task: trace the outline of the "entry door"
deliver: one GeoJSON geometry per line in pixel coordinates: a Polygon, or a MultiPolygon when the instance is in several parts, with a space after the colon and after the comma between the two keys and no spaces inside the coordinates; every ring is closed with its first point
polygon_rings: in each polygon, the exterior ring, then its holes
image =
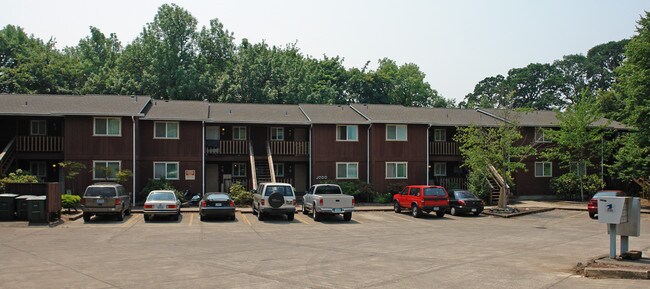
{"type": "Polygon", "coordinates": [[[307,190],[308,179],[308,174],[307,170],[308,170],[307,164],[295,164],[294,167],[294,183],[296,191],[303,192],[307,190]]]}
{"type": "Polygon", "coordinates": [[[266,143],[268,138],[267,136],[268,128],[261,126],[252,126],[251,129],[251,140],[253,143],[254,156],[266,156],[266,143]]]}
{"type": "Polygon", "coordinates": [[[205,175],[206,181],[205,179],[206,185],[206,192],[219,192],[220,190],[219,177],[219,165],[217,164],[206,164],[206,177],[205,175]]]}

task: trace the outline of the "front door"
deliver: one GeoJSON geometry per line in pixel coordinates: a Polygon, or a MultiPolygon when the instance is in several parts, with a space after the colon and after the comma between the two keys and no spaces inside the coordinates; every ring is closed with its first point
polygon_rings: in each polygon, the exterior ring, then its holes
{"type": "Polygon", "coordinates": [[[221,190],[219,183],[219,165],[217,164],[206,164],[206,174],[205,178],[206,188],[206,192],[217,192],[221,191],[220,188],[221,190]]]}
{"type": "Polygon", "coordinates": [[[268,138],[267,135],[267,127],[259,126],[252,126],[251,129],[251,140],[253,144],[254,156],[264,156],[267,154],[266,149],[266,143],[268,138]]]}
{"type": "Polygon", "coordinates": [[[296,191],[303,192],[307,190],[307,185],[308,171],[307,164],[295,164],[294,167],[294,183],[296,191]]]}

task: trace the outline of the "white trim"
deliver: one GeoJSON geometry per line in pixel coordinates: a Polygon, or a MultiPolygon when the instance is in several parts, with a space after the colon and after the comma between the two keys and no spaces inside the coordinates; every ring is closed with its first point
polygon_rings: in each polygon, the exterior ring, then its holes
{"type": "Polygon", "coordinates": [[[385,162],[385,178],[388,179],[408,179],[408,162],[385,162]],[[398,177],[397,175],[398,169],[398,165],[401,165],[399,164],[404,164],[405,166],[405,176],[403,177],[398,177]],[[388,174],[388,165],[390,164],[395,164],[395,177],[389,177],[388,174]]]}
{"type": "Polygon", "coordinates": [[[284,127],[272,127],[270,128],[271,132],[271,141],[284,141],[285,139],[285,131],[284,127]],[[278,138],[278,139],[273,138],[273,133],[274,129],[280,131],[282,131],[282,138],[278,138]]]}
{"type": "Polygon", "coordinates": [[[434,167],[433,165],[434,172],[434,176],[445,177],[447,176],[447,163],[445,162],[434,162],[434,167]],[[439,174],[437,168],[439,166],[440,166],[444,168],[444,174],[439,174]]]}
{"type": "Polygon", "coordinates": [[[553,169],[552,162],[535,162],[534,165],[534,175],[536,178],[543,177],[552,177],[553,175],[553,169]],[[550,167],[550,173],[549,175],[545,175],[544,172],[544,167],[547,163],[550,167]],[[542,166],[542,171],[540,175],[538,172],[538,164],[541,164],[542,166]]]}
{"type": "Polygon", "coordinates": [[[439,129],[434,129],[434,141],[437,142],[445,142],[447,141],[446,136],[446,129],[441,129],[437,128],[439,129]],[[442,137],[442,138],[439,139],[438,136],[439,136],[438,133],[441,133],[442,137]]]}
{"type": "Polygon", "coordinates": [[[45,120],[30,120],[30,135],[33,136],[46,136],[47,134],[47,121],[45,120]],[[43,122],[44,124],[44,132],[42,133],[41,134],[40,129],[35,135],[33,130],[34,126],[34,123],[38,123],[39,124],[36,128],[40,128],[40,123],[43,122]]]}
{"type": "Polygon", "coordinates": [[[534,137],[535,143],[551,143],[551,141],[546,139],[544,130],[542,128],[536,127],[535,130],[534,137]],[[541,134],[541,135],[538,134],[542,133],[541,134]]]}
{"type": "Polygon", "coordinates": [[[164,164],[165,169],[164,173],[165,177],[165,180],[180,180],[180,162],[176,161],[167,162],[163,161],[154,161],[153,164],[153,179],[160,180],[158,179],[161,179],[156,177],[156,164],[164,164]],[[168,178],[169,171],[167,166],[170,164],[175,164],[177,167],[177,177],[175,178],[168,178]]]}
{"type": "Polygon", "coordinates": [[[121,123],[121,117],[93,117],[93,136],[108,137],[120,137],[122,136],[121,123]],[[118,121],[118,130],[119,130],[118,134],[108,134],[108,120],[110,119],[117,119],[118,121]],[[97,134],[96,129],[96,123],[98,119],[101,119],[106,121],[106,134],[97,134]]]}
{"type": "Polygon", "coordinates": [[[357,162],[336,162],[335,167],[335,179],[359,179],[359,163],[357,162]],[[348,174],[349,165],[356,165],[356,177],[349,177],[348,174]],[[345,168],[345,173],[346,177],[339,177],[339,170],[338,166],[341,165],[345,165],[346,169],[345,168]]]}
{"type": "Polygon", "coordinates": [[[179,139],[180,137],[180,123],[177,121],[154,121],[153,132],[153,138],[156,139],[179,139]],[[164,124],[165,126],[165,135],[164,137],[160,137],[156,136],[156,125],[158,124],[164,124]],[[175,137],[168,137],[168,125],[171,124],[176,124],[176,132],[177,136],[175,137]]]}
{"type": "Polygon", "coordinates": [[[116,171],[115,173],[116,175],[119,170],[121,170],[122,166],[121,167],[122,161],[120,160],[93,160],[92,172],[93,176],[93,180],[116,180],[116,178],[97,178],[96,175],[96,164],[99,163],[105,163],[105,167],[108,167],[108,163],[118,163],[118,171],[116,171]]]}
{"type": "Polygon", "coordinates": [[[336,133],[335,131],[336,137],[336,141],[339,142],[358,142],[359,140],[359,130],[358,125],[336,125],[336,133]],[[356,135],[355,133],[356,138],[354,139],[348,139],[347,140],[349,127],[355,127],[356,129],[356,135]],[[346,127],[346,139],[341,139],[339,133],[339,128],[341,127],[346,127]]]}
{"type": "Polygon", "coordinates": [[[404,142],[408,141],[408,125],[402,124],[386,124],[385,127],[385,140],[388,141],[399,141],[404,142]],[[398,139],[398,132],[397,134],[398,127],[404,127],[405,129],[405,138],[403,139],[398,139]],[[389,139],[388,136],[388,128],[394,126],[395,128],[395,139],[389,139]]]}
{"type": "Polygon", "coordinates": [[[232,139],[235,140],[244,140],[242,141],[248,140],[248,131],[246,126],[233,126],[232,133],[232,139]],[[241,129],[243,128],[244,130],[244,137],[243,139],[237,138],[235,137],[235,133],[236,129],[241,129]]]}

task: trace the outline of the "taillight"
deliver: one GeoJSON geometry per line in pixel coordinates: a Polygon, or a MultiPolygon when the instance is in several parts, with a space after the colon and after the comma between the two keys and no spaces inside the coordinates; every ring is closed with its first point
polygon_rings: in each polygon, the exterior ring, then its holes
{"type": "Polygon", "coordinates": [[[352,205],[354,206],[356,202],[354,197],[352,200],[352,205]]]}
{"type": "Polygon", "coordinates": [[[296,206],[297,204],[296,200],[294,200],[296,199],[292,200],[292,205],[296,206]]]}
{"type": "Polygon", "coordinates": [[[231,200],[229,204],[230,207],[235,207],[235,205],[234,201],[231,200]]]}
{"type": "Polygon", "coordinates": [[[82,198],[81,201],[81,205],[85,205],[86,201],[85,198],[82,198]]]}
{"type": "Polygon", "coordinates": [[[465,201],[463,200],[459,200],[459,204],[462,205],[466,205],[465,201]]]}
{"type": "Polygon", "coordinates": [[[115,205],[120,205],[121,203],[121,199],[120,198],[116,198],[115,201],[115,205]]]}
{"type": "Polygon", "coordinates": [[[201,201],[201,207],[206,207],[207,205],[206,201],[201,201]]]}
{"type": "Polygon", "coordinates": [[[145,204],[144,207],[146,209],[152,209],[153,207],[153,205],[149,204],[145,204]]]}
{"type": "Polygon", "coordinates": [[[174,204],[172,205],[167,205],[167,208],[172,209],[178,208],[176,207],[178,206],[174,204]]]}
{"type": "Polygon", "coordinates": [[[323,205],[324,203],[323,199],[320,199],[319,201],[319,205],[323,205]]]}
{"type": "Polygon", "coordinates": [[[265,200],[263,199],[260,200],[260,205],[264,206],[265,204],[265,200]]]}

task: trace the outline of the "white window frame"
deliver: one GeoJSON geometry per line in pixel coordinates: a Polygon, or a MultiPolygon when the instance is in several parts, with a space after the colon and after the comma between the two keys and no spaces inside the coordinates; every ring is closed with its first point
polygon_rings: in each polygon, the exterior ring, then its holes
{"type": "Polygon", "coordinates": [[[243,126],[233,126],[233,130],[232,134],[233,140],[240,140],[244,141],[247,140],[247,127],[243,126]],[[242,129],[244,133],[243,137],[242,139],[241,133],[242,129]],[[236,133],[237,131],[237,135],[236,133]]]}
{"type": "Polygon", "coordinates": [[[94,117],[93,120],[93,136],[114,137],[121,137],[121,120],[123,120],[119,117],[94,117]],[[109,134],[108,123],[108,119],[113,119],[118,121],[118,133],[116,134],[109,134]],[[98,121],[105,121],[106,123],[106,133],[104,134],[99,134],[96,130],[98,121]]]}
{"type": "Polygon", "coordinates": [[[31,120],[30,123],[30,135],[35,136],[43,136],[47,135],[47,121],[45,120],[31,120]],[[34,127],[38,128],[36,132],[34,132],[34,127]],[[43,131],[39,130],[41,129],[41,123],[42,125],[43,131]]]}
{"type": "Polygon", "coordinates": [[[385,175],[386,179],[408,179],[408,162],[386,162],[385,165],[385,175]],[[404,165],[405,167],[405,176],[403,177],[398,176],[398,170],[399,172],[398,166],[400,165],[404,165]],[[389,177],[389,164],[393,164],[395,166],[395,170],[394,173],[395,177],[389,177]]]}
{"type": "Polygon", "coordinates": [[[446,129],[434,129],[434,141],[437,142],[446,142],[446,129]]]}
{"type": "Polygon", "coordinates": [[[336,162],[336,179],[359,179],[359,163],[357,162],[336,162]],[[351,177],[349,174],[350,166],[352,165],[356,166],[356,177],[351,177]],[[339,177],[339,165],[345,165],[345,177],[339,177]]]}
{"type": "Polygon", "coordinates": [[[121,168],[121,161],[117,160],[93,160],[93,168],[92,166],[93,174],[93,180],[116,180],[116,176],[117,172],[122,169],[121,168]],[[98,163],[104,163],[105,167],[108,167],[108,163],[117,163],[118,167],[117,171],[114,172],[115,176],[115,177],[109,178],[105,178],[97,177],[97,174],[98,170],[96,169],[98,163]]]}
{"type": "Polygon", "coordinates": [[[245,163],[233,163],[232,166],[232,177],[247,177],[247,164],[245,163]],[[243,173],[243,175],[240,175],[238,170],[236,174],[235,166],[238,165],[236,166],[241,166],[244,168],[243,173]]]}
{"type": "Polygon", "coordinates": [[[42,178],[45,178],[47,175],[47,166],[46,162],[42,161],[31,161],[30,164],[30,173],[35,176],[42,178]],[[33,171],[33,166],[36,165],[36,172],[33,171]]]}
{"type": "Polygon", "coordinates": [[[550,143],[551,141],[546,139],[544,130],[543,129],[538,127],[539,128],[535,128],[535,143],[550,143]]]}
{"type": "Polygon", "coordinates": [[[400,124],[387,124],[386,127],[386,141],[408,141],[408,125],[400,124]],[[389,135],[388,133],[389,127],[395,127],[395,139],[389,139],[389,135]],[[401,128],[399,127],[403,127],[405,132],[404,135],[404,139],[400,139],[398,136],[398,128],[401,128]]]}
{"type": "Polygon", "coordinates": [[[154,121],[153,134],[154,134],[153,138],[156,139],[179,139],[180,133],[180,126],[179,122],[178,122],[177,122],[156,121],[155,123],[154,121]],[[156,134],[158,125],[164,125],[165,127],[165,135],[163,136],[157,136],[156,134]],[[175,137],[171,136],[169,136],[169,127],[170,123],[172,125],[176,125],[176,135],[175,137]]]}
{"type": "Polygon", "coordinates": [[[274,163],[274,168],[275,176],[278,177],[284,177],[285,175],[285,164],[283,163],[274,163]]]}
{"type": "Polygon", "coordinates": [[[178,162],[153,162],[153,178],[157,180],[161,179],[162,178],[156,176],[156,165],[160,164],[164,165],[164,170],[165,180],[179,180],[180,178],[180,163],[178,162]],[[176,177],[169,177],[169,165],[176,165],[177,174],[176,177]]]}
{"type": "Polygon", "coordinates": [[[336,141],[340,141],[357,142],[358,140],[358,134],[359,130],[358,129],[358,125],[337,125],[336,128],[336,141]],[[345,127],[346,131],[346,138],[344,139],[340,138],[340,135],[339,130],[341,127],[345,127]],[[354,138],[349,138],[349,129],[354,126],[355,132],[354,138]]]}
{"type": "Polygon", "coordinates": [[[553,169],[552,162],[535,162],[534,167],[535,165],[534,171],[535,169],[535,177],[552,177],[553,173],[553,169]],[[547,164],[548,165],[550,169],[550,171],[548,175],[545,174],[544,169],[544,168],[547,164]],[[538,164],[542,166],[542,170],[540,173],[538,169],[538,164]]]}
{"type": "Polygon", "coordinates": [[[439,176],[443,177],[447,176],[447,163],[445,162],[434,162],[434,176],[439,176]]]}
{"type": "Polygon", "coordinates": [[[284,135],[285,135],[284,132],[285,132],[284,127],[271,127],[271,140],[274,141],[283,141],[285,140],[284,135]]]}

